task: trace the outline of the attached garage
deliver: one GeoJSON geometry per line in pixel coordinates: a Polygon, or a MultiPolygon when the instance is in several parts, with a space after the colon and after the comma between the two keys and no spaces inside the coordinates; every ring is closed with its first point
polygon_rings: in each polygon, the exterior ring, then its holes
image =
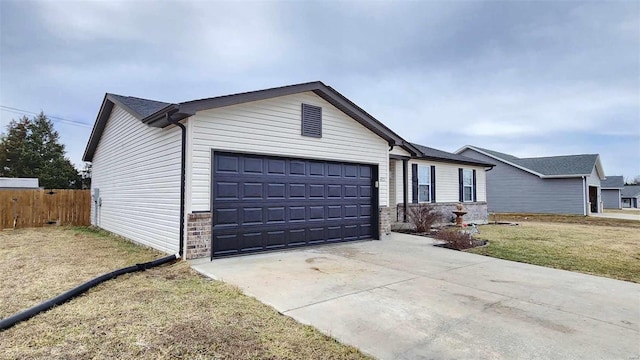
{"type": "Polygon", "coordinates": [[[377,202],[374,195],[374,191],[377,168],[372,165],[222,152],[213,152],[213,202],[212,257],[318,244],[377,238],[376,216],[377,202]]]}
{"type": "Polygon", "coordinates": [[[383,238],[390,233],[389,204],[389,151],[395,147],[403,149],[412,156],[420,153],[417,149],[335,90],[320,81],[178,103],[168,103],[111,94],[106,94],[83,159],[93,163],[92,194],[92,224],[135,241],[166,252],[178,252],[186,258],[218,257],[338,242],[383,238]]]}

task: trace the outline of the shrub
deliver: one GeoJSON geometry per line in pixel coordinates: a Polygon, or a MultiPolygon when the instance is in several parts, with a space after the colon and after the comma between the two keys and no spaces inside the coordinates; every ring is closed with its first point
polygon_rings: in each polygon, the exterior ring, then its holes
{"type": "Polygon", "coordinates": [[[424,233],[429,231],[434,223],[441,221],[443,217],[441,213],[433,206],[428,204],[419,204],[408,207],[408,217],[411,223],[414,227],[416,232],[420,233],[424,233]]]}
{"type": "Polygon", "coordinates": [[[456,229],[447,229],[439,231],[436,235],[436,239],[442,240],[446,243],[447,247],[452,248],[458,250],[468,249],[474,247],[476,240],[467,232],[456,229]]]}

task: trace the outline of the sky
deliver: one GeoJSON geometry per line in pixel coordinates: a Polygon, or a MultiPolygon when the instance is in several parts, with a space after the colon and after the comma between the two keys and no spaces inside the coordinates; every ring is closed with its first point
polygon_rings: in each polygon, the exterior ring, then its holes
{"type": "Polygon", "coordinates": [[[4,131],[11,120],[43,111],[52,119],[72,162],[81,168],[84,149],[106,92],[170,102],[178,102],[319,80],[339,91],[408,141],[452,152],[468,144],[524,157],[599,153],[606,175],[624,175],[626,179],[640,174],[640,2],[636,1],[410,1],[254,1],[219,2],[201,1],[22,1],[0,0],[0,132],[4,131]]]}

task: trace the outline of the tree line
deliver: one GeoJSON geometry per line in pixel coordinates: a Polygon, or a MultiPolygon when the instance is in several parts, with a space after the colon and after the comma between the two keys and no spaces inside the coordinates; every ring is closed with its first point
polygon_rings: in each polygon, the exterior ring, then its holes
{"type": "Polygon", "coordinates": [[[42,111],[40,114],[31,118],[24,116],[17,120],[12,120],[8,125],[5,133],[0,133],[0,177],[39,178],[39,186],[50,189],[90,189],[91,171],[90,164],[86,164],[84,169],[78,170],[66,156],[65,147],[60,141],[58,132],[54,128],[53,124],[42,111]]]}

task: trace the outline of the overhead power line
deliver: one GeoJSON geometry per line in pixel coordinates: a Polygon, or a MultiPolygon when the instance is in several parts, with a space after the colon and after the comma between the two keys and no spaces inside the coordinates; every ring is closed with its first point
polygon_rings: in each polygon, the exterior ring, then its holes
{"type": "MultiPolygon", "coordinates": [[[[91,125],[80,121],[68,119],[56,116],[46,115],[48,119],[51,119],[52,121],[64,123],[71,125],[80,126],[89,128],[93,127],[91,125]]],[[[35,112],[8,106],[0,105],[0,110],[20,115],[29,115],[36,116],[40,114],[35,112]]]]}

